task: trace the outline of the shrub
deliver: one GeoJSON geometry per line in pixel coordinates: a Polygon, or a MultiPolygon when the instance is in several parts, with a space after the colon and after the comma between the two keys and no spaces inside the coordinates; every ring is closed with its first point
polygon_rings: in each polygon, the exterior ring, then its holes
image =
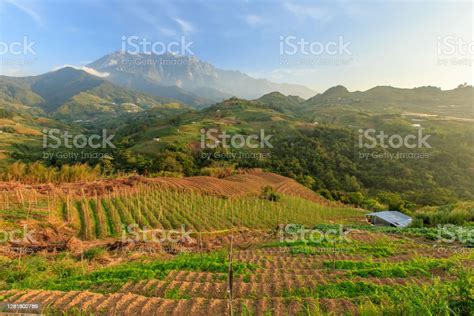
{"type": "Polygon", "coordinates": [[[262,189],[261,198],[264,199],[275,202],[279,201],[281,197],[280,196],[274,189],[272,186],[263,186],[262,189]]]}
{"type": "Polygon", "coordinates": [[[88,260],[92,260],[101,257],[103,254],[104,256],[105,250],[102,248],[98,247],[94,247],[87,250],[83,253],[84,258],[88,260]]]}
{"type": "Polygon", "coordinates": [[[2,180],[7,181],[15,181],[27,183],[61,183],[65,182],[88,181],[96,180],[101,174],[99,166],[92,167],[86,164],[64,165],[60,167],[55,167],[53,166],[49,167],[39,162],[28,163],[16,162],[9,166],[1,176],[2,180]]]}

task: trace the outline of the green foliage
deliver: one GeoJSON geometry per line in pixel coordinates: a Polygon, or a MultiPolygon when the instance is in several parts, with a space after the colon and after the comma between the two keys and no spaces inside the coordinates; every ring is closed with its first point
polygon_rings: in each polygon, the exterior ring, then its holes
{"type": "Polygon", "coordinates": [[[416,222],[411,226],[417,227],[432,226],[447,224],[462,225],[470,222],[474,222],[474,203],[470,202],[460,202],[458,203],[449,204],[437,207],[425,207],[416,211],[413,215],[416,222]]]}
{"type": "Polygon", "coordinates": [[[100,166],[91,167],[87,164],[65,165],[59,167],[48,167],[39,162],[30,163],[16,162],[9,166],[1,176],[2,180],[7,181],[15,181],[29,183],[58,183],[82,181],[90,181],[95,180],[101,176],[100,166]]]}
{"type": "MultiPolygon", "coordinates": [[[[129,262],[85,273],[81,270],[81,263],[73,261],[70,257],[63,258],[59,256],[49,259],[39,256],[25,257],[21,270],[17,270],[17,263],[14,259],[0,262],[0,280],[6,280],[5,284],[0,283],[0,289],[44,289],[65,291],[70,290],[81,290],[94,289],[98,291],[112,292],[118,290],[122,285],[131,280],[163,279],[171,270],[183,270],[227,273],[229,264],[225,253],[218,252],[206,254],[180,254],[170,260],[162,260],[129,262]]],[[[234,262],[233,267],[235,275],[247,274],[255,270],[256,266],[248,263],[234,262]]],[[[178,298],[181,293],[168,293],[173,298],[178,298]]],[[[90,253],[96,255],[96,250],[90,253]]]]}
{"type": "MultiPolygon", "coordinates": [[[[199,111],[161,113],[156,106],[149,108],[144,104],[137,106],[146,110],[141,113],[128,113],[116,119],[110,117],[97,119],[101,124],[116,135],[117,148],[113,152],[113,160],[86,159],[80,162],[101,166],[105,174],[136,173],[148,175],[170,172],[187,176],[203,174],[222,177],[230,171],[220,169],[215,163],[223,162],[236,168],[260,168],[291,177],[327,198],[371,210],[384,210],[413,211],[420,206],[449,204],[461,200],[474,199],[472,164],[473,148],[471,124],[454,120],[432,120],[428,118],[423,122],[426,134],[430,134],[431,149],[416,149],[421,154],[431,154],[427,159],[364,159],[359,156],[364,147],[359,149],[357,128],[366,127],[403,136],[416,132],[409,117],[400,114],[401,109],[410,104],[409,110],[416,108],[423,113],[431,113],[433,102],[455,100],[459,107],[437,109],[441,111],[460,111],[449,115],[458,115],[471,107],[472,87],[460,87],[449,92],[430,87],[407,90],[388,87],[378,87],[365,92],[350,92],[343,87],[335,87],[306,101],[277,93],[271,93],[254,102],[233,98],[199,111]],[[247,148],[237,152],[225,148],[199,149],[200,129],[212,127],[244,135],[257,134],[261,128],[273,135],[271,148],[257,149],[266,156],[240,156],[235,153],[255,153],[247,148]]],[[[77,85],[56,93],[46,81],[37,87],[47,100],[53,100],[52,106],[72,94],[80,112],[82,106],[111,107],[101,101],[135,103],[148,98],[90,78],[85,74],[69,69],[53,76],[49,83],[58,82],[60,88],[64,83],[57,78],[77,78],[77,85]],[[74,92],[90,85],[86,95],[74,92]],[[97,105],[90,100],[100,100],[97,105]]],[[[29,149],[28,145],[15,144],[20,149],[13,158],[28,161],[38,160],[38,149],[29,149]]],[[[370,150],[377,154],[410,153],[408,148],[389,149],[378,146],[370,150]]],[[[468,216],[464,213],[451,215],[447,222],[459,224],[468,216]]],[[[14,90],[29,89],[28,85],[10,82],[14,90]]],[[[99,125],[95,122],[82,124],[90,132],[99,125]]],[[[52,165],[71,164],[75,161],[56,161],[52,165]]],[[[5,90],[5,99],[18,95],[5,90]]],[[[430,225],[438,220],[424,219],[430,225]]]]}
{"type": "Polygon", "coordinates": [[[103,256],[105,252],[105,249],[100,247],[94,247],[84,251],[83,256],[84,258],[88,260],[92,260],[97,258],[103,256]]]}
{"type": "Polygon", "coordinates": [[[176,288],[168,290],[164,293],[164,298],[167,299],[189,299],[190,297],[191,296],[182,293],[176,288]]]}
{"type": "Polygon", "coordinates": [[[275,190],[272,186],[264,186],[263,188],[262,186],[261,198],[264,199],[269,200],[267,201],[277,202],[279,201],[281,197],[280,196],[275,190]]]}
{"type": "Polygon", "coordinates": [[[472,308],[472,297],[465,292],[460,295],[458,284],[456,281],[442,282],[435,280],[434,284],[428,285],[417,285],[411,284],[404,286],[396,285],[398,286],[377,285],[372,283],[357,281],[358,282],[346,281],[319,285],[313,288],[300,288],[285,292],[284,296],[288,298],[306,298],[304,297],[336,299],[339,298],[350,299],[354,302],[359,304],[358,312],[362,315],[413,315],[417,314],[424,315],[468,315],[472,308]]]}
{"type": "Polygon", "coordinates": [[[200,175],[221,178],[227,177],[232,175],[236,172],[234,167],[205,167],[200,169],[200,175]]]}

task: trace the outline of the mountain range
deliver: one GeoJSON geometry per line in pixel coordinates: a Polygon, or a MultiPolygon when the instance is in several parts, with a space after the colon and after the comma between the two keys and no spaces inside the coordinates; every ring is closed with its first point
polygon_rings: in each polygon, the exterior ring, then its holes
{"type": "Polygon", "coordinates": [[[193,56],[181,56],[170,54],[159,55],[147,54],[132,54],[124,52],[116,52],[107,55],[87,65],[87,67],[103,74],[107,79],[116,84],[155,95],[170,97],[193,106],[203,106],[218,102],[233,96],[246,99],[254,99],[271,92],[278,91],[286,95],[297,95],[304,98],[312,97],[316,92],[301,85],[275,83],[265,79],[256,79],[238,71],[222,70],[193,56]]]}
{"type": "MultiPolygon", "coordinates": [[[[473,86],[461,85],[453,90],[444,90],[434,87],[423,87],[408,89],[380,86],[364,91],[350,91],[342,86],[332,87],[307,99],[278,91],[273,91],[252,99],[237,98],[212,87],[203,87],[193,90],[226,99],[202,108],[195,93],[183,88],[192,89],[192,84],[185,81],[204,82],[183,77],[181,87],[160,85],[159,73],[137,71],[134,75],[117,70],[117,76],[129,82],[129,86],[113,80],[112,68],[92,68],[87,71],[66,67],[46,74],[21,78],[0,76],[0,170],[17,161],[40,161],[52,165],[87,163],[94,165],[102,163],[101,158],[93,155],[78,159],[68,157],[44,158],[43,136],[45,129],[55,128],[75,134],[99,135],[104,130],[114,137],[115,150],[110,153],[108,147],[101,150],[112,155],[111,168],[120,171],[152,174],[156,172],[175,172],[187,175],[197,174],[201,168],[236,166],[240,168],[263,168],[292,177],[316,190],[331,190],[330,196],[339,196],[337,192],[363,192],[375,198],[381,191],[402,193],[403,198],[421,205],[446,203],[460,197],[472,199],[472,158],[473,86]],[[357,130],[368,128],[404,136],[416,133],[421,126],[426,132],[433,150],[418,148],[416,153],[434,155],[429,159],[361,159],[357,141],[357,130]],[[272,146],[242,153],[250,159],[228,156],[233,152],[219,151],[225,158],[203,159],[201,139],[203,129],[224,131],[229,135],[237,134],[242,135],[272,135],[272,146]],[[150,94],[134,86],[143,82],[149,84],[150,94]],[[197,103],[176,100],[179,95],[186,96],[197,103]],[[401,176],[394,180],[393,173],[401,176]]],[[[405,147],[400,153],[411,154],[405,147]]],[[[206,155],[214,152],[203,150],[206,155]]]]}
{"type": "Polygon", "coordinates": [[[267,80],[255,79],[236,71],[228,71],[219,69],[210,64],[189,56],[132,54],[119,52],[107,55],[83,68],[87,71],[71,67],[67,67],[36,76],[22,77],[0,76],[0,106],[19,111],[26,111],[30,114],[38,113],[68,120],[96,120],[103,115],[115,117],[124,113],[138,112],[154,108],[154,114],[172,114],[195,108],[199,109],[217,103],[235,96],[242,99],[253,100],[283,114],[295,116],[308,121],[334,122],[344,116],[365,112],[377,114],[412,112],[433,115],[451,116],[459,118],[473,118],[473,86],[461,85],[457,89],[447,90],[429,86],[410,89],[405,89],[386,86],[378,86],[366,91],[350,91],[342,86],[336,86],[318,94],[303,86],[273,83],[267,80]]]}

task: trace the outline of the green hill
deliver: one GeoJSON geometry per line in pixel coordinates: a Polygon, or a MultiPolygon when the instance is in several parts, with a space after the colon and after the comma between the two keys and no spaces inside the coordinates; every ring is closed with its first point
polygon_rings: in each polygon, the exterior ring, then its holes
{"type": "MultiPolygon", "coordinates": [[[[7,117],[14,110],[17,116],[6,118],[9,125],[19,123],[31,127],[38,132],[40,126],[30,119],[20,119],[21,107],[37,110],[40,116],[50,115],[68,124],[74,118],[85,133],[98,133],[101,128],[115,135],[114,143],[118,147],[111,152],[113,158],[106,167],[113,172],[135,172],[148,175],[169,172],[192,176],[218,168],[261,168],[293,178],[329,198],[376,210],[381,204],[404,211],[418,205],[440,205],[461,200],[474,199],[474,190],[472,186],[474,146],[472,138],[474,128],[467,109],[472,107],[472,87],[463,86],[447,91],[431,87],[408,89],[377,87],[364,92],[351,92],[341,86],[334,87],[307,100],[274,92],[252,101],[232,98],[200,110],[187,108],[179,103],[162,103],[153,97],[118,87],[84,73],[69,69],[73,74],[70,84],[62,83],[66,90],[60,94],[49,93],[44,81],[41,92],[36,85],[37,94],[28,88],[41,81],[35,77],[10,80],[7,88],[2,88],[7,117]],[[402,136],[418,135],[420,127],[429,138],[430,148],[383,148],[380,144],[369,150],[360,146],[359,129],[369,129],[402,136]],[[203,140],[210,140],[206,132],[212,129],[215,136],[253,137],[255,142],[260,142],[265,135],[270,135],[270,146],[251,148],[247,146],[226,148],[219,141],[216,148],[203,147],[203,140]],[[52,108],[43,105],[47,100],[65,100],[54,112],[46,112],[52,108]],[[79,86],[90,88],[76,94],[79,86]],[[383,158],[360,156],[369,153],[383,158]],[[450,107],[440,106],[451,103],[450,107]]],[[[20,160],[33,161],[38,159],[38,148],[28,145],[31,138],[39,142],[40,137],[32,134],[24,139],[12,139],[19,127],[12,126],[4,135],[11,136],[4,144],[22,144],[7,150],[20,160]]],[[[93,165],[102,162],[95,160],[65,158],[48,164],[87,162],[93,165]]]]}
{"type": "MultiPolygon", "coordinates": [[[[353,203],[370,208],[382,202],[401,210],[416,205],[438,205],[462,199],[474,199],[474,191],[470,181],[474,176],[472,168],[474,150],[472,136],[474,129],[471,123],[439,117],[426,117],[422,122],[413,121],[413,117],[399,113],[378,114],[371,112],[355,111],[346,107],[333,107],[338,120],[331,122],[313,122],[298,113],[304,105],[289,101],[285,103],[285,96],[274,93],[255,101],[250,101],[233,98],[199,111],[192,111],[179,114],[171,118],[153,116],[150,110],[134,114],[131,120],[109,122],[108,128],[115,130],[121,143],[123,156],[117,159],[117,168],[124,170],[137,170],[150,173],[163,171],[178,172],[187,175],[199,174],[202,168],[221,166],[252,167],[263,168],[295,179],[330,198],[353,203]],[[429,143],[432,148],[383,148],[379,145],[369,150],[359,146],[359,128],[370,128],[390,134],[405,136],[419,133],[417,125],[422,125],[424,134],[430,134],[429,143]],[[271,147],[259,148],[201,148],[202,131],[215,130],[217,135],[256,135],[260,138],[261,129],[267,135],[271,134],[271,147]],[[367,152],[382,155],[401,155],[409,158],[387,158],[381,159],[359,156],[367,152]],[[274,110],[277,100],[283,111],[274,110]],[[284,114],[284,110],[294,114],[284,114]]],[[[339,98],[338,92],[347,93],[340,89],[331,91],[330,98],[339,98]]]]}
{"type": "Polygon", "coordinates": [[[305,100],[303,98],[296,96],[286,96],[278,92],[273,92],[268,94],[267,94],[256,100],[256,101],[264,104],[277,111],[288,114],[292,114],[300,108],[302,104],[305,100]]]}
{"type": "Polygon", "coordinates": [[[143,111],[145,109],[161,107],[165,109],[171,107],[167,104],[173,103],[172,108],[181,107],[184,111],[187,107],[172,99],[153,96],[116,86],[105,80],[94,76],[84,71],[68,67],[38,76],[21,78],[0,77],[0,105],[7,107],[13,107],[20,108],[25,106],[42,110],[50,115],[68,120],[92,120],[103,114],[110,115],[115,115],[123,113],[143,111]]]}
{"type": "Polygon", "coordinates": [[[434,87],[422,87],[411,89],[404,89],[385,86],[380,86],[364,91],[349,92],[345,87],[341,86],[334,87],[305,101],[299,109],[298,113],[303,117],[310,117],[314,120],[322,120],[329,122],[338,120],[338,114],[343,115],[349,113],[354,114],[360,112],[373,113],[377,114],[400,113],[406,112],[460,118],[474,118],[473,106],[474,94],[474,87],[462,85],[457,88],[450,90],[444,90],[434,87]]]}

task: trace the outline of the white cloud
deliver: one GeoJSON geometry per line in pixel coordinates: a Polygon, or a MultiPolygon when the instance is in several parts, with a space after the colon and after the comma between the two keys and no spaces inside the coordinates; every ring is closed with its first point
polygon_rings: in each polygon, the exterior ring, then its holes
{"type": "Polygon", "coordinates": [[[256,26],[262,25],[266,23],[266,20],[261,17],[257,15],[246,15],[244,18],[244,20],[248,25],[253,27],[256,26]]]}
{"type": "Polygon", "coordinates": [[[176,35],[176,31],[175,30],[163,27],[160,27],[159,29],[160,33],[166,36],[174,36],[176,35]]]}
{"type": "Polygon", "coordinates": [[[100,72],[94,69],[87,67],[84,66],[79,69],[86,71],[88,73],[98,77],[105,78],[103,77],[108,77],[110,74],[106,72],[100,72]]]}
{"type": "Polygon", "coordinates": [[[196,31],[193,25],[189,22],[180,18],[176,17],[172,19],[180,26],[180,27],[183,33],[188,34],[196,31]]]}
{"type": "Polygon", "coordinates": [[[55,71],[66,67],[70,67],[75,69],[82,70],[92,75],[102,78],[108,77],[110,74],[106,72],[100,72],[94,69],[84,66],[79,66],[81,67],[65,64],[67,65],[58,66],[53,68],[52,71],[55,71]]]}
{"type": "Polygon", "coordinates": [[[155,31],[156,31],[165,36],[173,36],[177,34],[176,30],[170,28],[164,27],[159,23],[159,21],[158,17],[143,9],[138,7],[133,7],[135,8],[127,9],[128,10],[129,10],[139,18],[139,20],[143,21],[153,27],[155,31]]]}
{"type": "Polygon", "coordinates": [[[300,19],[309,18],[317,21],[323,23],[327,22],[333,18],[334,14],[327,9],[321,6],[313,5],[306,5],[291,3],[285,3],[285,8],[300,19]]]}
{"type": "Polygon", "coordinates": [[[43,21],[41,17],[36,11],[29,7],[24,4],[18,2],[20,1],[17,0],[6,0],[6,3],[8,3],[14,6],[18,9],[22,11],[32,18],[38,25],[43,26],[43,21]]]}

